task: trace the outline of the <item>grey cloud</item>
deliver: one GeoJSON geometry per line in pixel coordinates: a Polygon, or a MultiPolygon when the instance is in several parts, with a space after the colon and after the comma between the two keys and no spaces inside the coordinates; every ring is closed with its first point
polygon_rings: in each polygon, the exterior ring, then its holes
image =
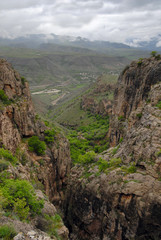
{"type": "Polygon", "coordinates": [[[6,0],[4,1],[0,1],[0,9],[1,9],[0,11],[4,10],[15,9],[19,9],[24,8],[33,7],[37,5],[38,5],[39,1],[37,0],[25,0],[21,1],[17,0],[8,1],[10,0],[6,0]]]}
{"type": "Polygon", "coordinates": [[[19,36],[24,34],[37,33],[46,33],[65,34],[77,36],[78,35],[94,39],[100,39],[114,41],[126,42],[126,39],[135,39],[136,43],[140,39],[149,39],[153,36],[154,37],[160,34],[161,30],[160,28],[161,24],[161,0],[80,0],[25,0],[21,1],[17,0],[6,0],[0,2],[0,26],[1,36],[19,36]]]}

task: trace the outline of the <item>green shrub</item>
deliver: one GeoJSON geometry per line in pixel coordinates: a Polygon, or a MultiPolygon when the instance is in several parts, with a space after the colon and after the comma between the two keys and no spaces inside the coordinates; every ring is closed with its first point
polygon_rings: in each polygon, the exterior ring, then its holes
{"type": "Polygon", "coordinates": [[[13,211],[17,214],[21,221],[22,220],[26,220],[28,218],[30,209],[28,205],[27,207],[27,203],[25,198],[21,198],[23,199],[16,199],[15,204],[14,202],[14,207],[13,211]]]}
{"type": "Polygon", "coordinates": [[[138,117],[136,118],[141,119],[142,115],[142,113],[139,113],[135,115],[138,117]]]}
{"type": "Polygon", "coordinates": [[[94,175],[92,174],[94,173],[90,172],[85,171],[82,176],[82,178],[88,179],[91,175],[94,175]]]}
{"type": "Polygon", "coordinates": [[[26,83],[27,81],[25,78],[25,77],[22,76],[21,79],[22,85],[25,85],[25,81],[26,83]]]}
{"type": "Polygon", "coordinates": [[[156,155],[158,158],[161,154],[161,148],[156,154],[156,155]]]}
{"type": "Polygon", "coordinates": [[[95,153],[100,153],[108,149],[109,147],[109,142],[107,141],[106,143],[99,145],[95,145],[94,148],[95,153]]]}
{"type": "Polygon", "coordinates": [[[13,239],[16,235],[17,234],[15,230],[12,226],[8,225],[2,225],[4,226],[0,226],[0,239],[9,240],[13,239]]]}
{"type": "Polygon", "coordinates": [[[113,158],[108,162],[110,163],[110,167],[117,167],[121,166],[122,161],[121,158],[113,158]]]}
{"type": "Polygon", "coordinates": [[[118,117],[118,120],[121,121],[125,121],[125,117],[121,115],[121,116],[118,117]]]}
{"type": "Polygon", "coordinates": [[[119,140],[119,143],[122,143],[123,139],[123,138],[122,136],[119,140]]]}
{"type": "Polygon", "coordinates": [[[41,119],[41,117],[37,114],[36,113],[35,118],[36,121],[41,119]]]}
{"type": "Polygon", "coordinates": [[[141,66],[143,62],[142,63],[143,58],[140,58],[138,62],[137,63],[138,66],[140,67],[141,66]]]}
{"type": "Polygon", "coordinates": [[[156,51],[152,51],[151,54],[152,57],[155,57],[157,53],[156,51]]]}
{"type": "Polygon", "coordinates": [[[41,167],[42,166],[44,165],[44,160],[43,159],[39,159],[39,163],[41,167]]]}
{"type": "Polygon", "coordinates": [[[49,121],[45,120],[44,122],[45,126],[49,127],[50,125],[49,121]]]}
{"type": "Polygon", "coordinates": [[[62,220],[59,214],[55,214],[54,216],[50,216],[46,214],[45,213],[45,218],[48,222],[46,232],[52,237],[56,237],[57,240],[61,240],[61,239],[58,234],[58,229],[60,229],[61,228],[63,224],[62,225],[62,220]]]}
{"type": "Polygon", "coordinates": [[[112,154],[113,155],[115,155],[117,152],[120,146],[119,145],[117,146],[114,148],[113,147],[112,154]]]}
{"type": "Polygon", "coordinates": [[[20,161],[23,166],[25,166],[27,162],[27,160],[26,155],[23,151],[20,156],[20,161]]]}
{"type": "Polygon", "coordinates": [[[96,166],[97,164],[100,172],[105,172],[106,169],[111,168],[113,169],[114,168],[120,167],[122,163],[122,162],[121,158],[113,158],[108,161],[105,160],[101,158],[100,157],[96,164],[96,166]]]}
{"type": "Polygon", "coordinates": [[[150,103],[151,101],[151,99],[149,97],[146,101],[146,103],[150,103]]]}
{"type": "Polygon", "coordinates": [[[0,148],[0,158],[8,161],[12,163],[13,164],[14,164],[19,160],[17,158],[13,156],[11,152],[8,150],[3,149],[5,148],[0,148]]]}
{"type": "Polygon", "coordinates": [[[25,151],[22,150],[18,147],[16,150],[16,156],[22,165],[25,166],[27,164],[28,160],[28,159],[26,155],[25,151]]]}
{"type": "Polygon", "coordinates": [[[7,169],[9,165],[9,162],[6,161],[2,159],[0,159],[0,172],[1,172],[7,169]]]}
{"type": "Polygon", "coordinates": [[[109,162],[108,162],[105,160],[101,158],[99,158],[99,160],[97,162],[98,167],[99,171],[100,172],[104,172],[107,168],[111,167],[110,166],[109,162]]]}
{"type": "Polygon", "coordinates": [[[135,165],[130,165],[129,167],[125,166],[123,166],[122,165],[121,170],[127,174],[128,173],[134,173],[138,170],[137,169],[135,165]]]}
{"type": "Polygon", "coordinates": [[[45,154],[46,146],[45,142],[44,141],[40,141],[38,137],[36,136],[32,136],[28,141],[29,150],[34,152],[38,154],[36,155],[43,155],[45,154]]]}
{"type": "Polygon", "coordinates": [[[129,173],[135,173],[136,171],[136,166],[132,165],[127,169],[128,174],[129,173]]]}
{"type": "Polygon", "coordinates": [[[53,129],[49,130],[47,130],[43,133],[45,133],[45,141],[46,143],[50,143],[54,142],[54,137],[56,133],[57,132],[53,129]]]}
{"type": "Polygon", "coordinates": [[[32,215],[36,214],[40,214],[43,207],[43,201],[41,200],[38,201],[36,198],[36,195],[32,186],[28,181],[16,179],[17,180],[11,179],[6,179],[1,183],[0,190],[2,194],[2,195],[5,199],[5,201],[2,207],[7,211],[15,211],[20,218],[21,219],[26,219],[28,215],[29,211],[32,215]]]}
{"type": "Polygon", "coordinates": [[[93,115],[89,114],[90,121],[91,123],[87,125],[79,126],[76,130],[71,132],[71,133],[68,137],[70,144],[71,157],[74,162],[77,162],[78,160],[79,155],[83,155],[87,152],[94,150],[95,152],[99,153],[109,148],[109,139],[107,139],[107,134],[109,126],[109,117],[103,117],[99,115],[93,115]]]}
{"type": "Polygon", "coordinates": [[[92,150],[92,146],[90,144],[89,146],[89,141],[88,141],[85,139],[78,139],[78,138],[74,136],[75,137],[70,137],[68,138],[70,142],[70,147],[71,157],[74,162],[77,162],[79,155],[83,155],[87,152],[86,151],[92,150]]]}
{"type": "Polygon", "coordinates": [[[157,106],[161,111],[161,100],[156,104],[156,108],[157,106]]]}
{"type": "Polygon", "coordinates": [[[79,155],[78,159],[78,163],[85,164],[93,163],[96,155],[97,154],[93,151],[88,151],[90,152],[85,152],[87,153],[83,155],[79,155]]]}
{"type": "Polygon", "coordinates": [[[0,172],[0,185],[4,180],[9,179],[11,174],[6,170],[2,170],[4,171],[0,172]]]}
{"type": "Polygon", "coordinates": [[[4,104],[8,105],[9,104],[12,102],[7,98],[9,97],[5,94],[4,90],[1,89],[0,92],[0,99],[3,103],[4,104]]]}
{"type": "Polygon", "coordinates": [[[2,192],[0,188],[0,217],[1,215],[1,214],[3,207],[6,203],[6,201],[5,197],[4,197],[2,192]]]}

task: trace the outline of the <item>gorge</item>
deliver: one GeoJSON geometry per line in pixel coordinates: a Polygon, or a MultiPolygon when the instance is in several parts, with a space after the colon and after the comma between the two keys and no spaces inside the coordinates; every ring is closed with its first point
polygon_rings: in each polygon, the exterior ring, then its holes
{"type": "Polygon", "coordinates": [[[92,114],[105,115],[109,115],[109,128],[106,138],[109,143],[108,149],[95,153],[88,151],[74,164],[71,160],[69,142],[61,129],[38,118],[33,106],[27,82],[16,72],[6,60],[0,59],[0,141],[2,152],[0,162],[0,197],[3,201],[0,206],[0,226],[13,224],[16,232],[14,239],[49,239],[98,240],[144,240],[148,239],[157,240],[161,239],[161,225],[160,221],[161,215],[161,59],[155,57],[134,61],[123,70],[118,79],[117,84],[105,86],[100,84],[91,94],[82,97],[81,107],[86,111],[90,109],[92,114]],[[7,183],[19,180],[29,181],[35,189],[35,196],[43,201],[40,214],[29,211],[27,216],[20,216],[17,205],[18,199],[25,201],[25,209],[31,207],[26,196],[19,196],[9,204],[10,199],[6,193],[7,183]],[[29,147],[29,141],[33,136],[37,136],[36,145],[43,142],[45,146],[44,152],[40,154],[29,147]],[[103,93],[103,99],[100,105],[89,98],[94,94],[103,93]],[[8,149],[16,158],[16,163],[12,163],[6,156],[8,149]],[[106,101],[106,90],[109,95],[114,92],[114,99],[106,101]],[[63,222],[58,213],[63,217],[63,222]]]}

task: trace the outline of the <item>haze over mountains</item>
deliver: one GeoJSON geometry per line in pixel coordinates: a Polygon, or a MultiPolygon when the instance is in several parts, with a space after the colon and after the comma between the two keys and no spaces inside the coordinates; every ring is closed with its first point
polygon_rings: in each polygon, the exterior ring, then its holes
{"type": "Polygon", "coordinates": [[[68,46],[79,47],[87,48],[93,50],[98,50],[100,51],[105,49],[106,48],[138,48],[144,50],[161,50],[161,40],[160,42],[161,35],[157,35],[159,36],[153,38],[152,37],[150,41],[138,41],[134,39],[130,39],[126,41],[130,44],[128,45],[121,43],[112,42],[101,40],[96,40],[92,41],[86,38],[69,36],[65,36],[57,35],[52,33],[50,34],[30,34],[23,36],[15,38],[0,38],[0,46],[14,46],[32,48],[44,48],[44,44],[55,44],[68,46]]]}

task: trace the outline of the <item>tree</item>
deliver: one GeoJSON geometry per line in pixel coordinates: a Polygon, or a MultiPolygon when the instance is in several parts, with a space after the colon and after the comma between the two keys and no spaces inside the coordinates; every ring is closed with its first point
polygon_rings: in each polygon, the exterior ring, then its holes
{"type": "Polygon", "coordinates": [[[37,136],[33,136],[29,139],[28,144],[29,146],[29,150],[34,152],[38,154],[39,155],[43,155],[45,154],[46,146],[45,142],[44,141],[40,141],[38,137],[37,136]]]}
{"type": "Polygon", "coordinates": [[[156,51],[152,51],[151,54],[152,57],[155,57],[157,53],[156,51]]]}

